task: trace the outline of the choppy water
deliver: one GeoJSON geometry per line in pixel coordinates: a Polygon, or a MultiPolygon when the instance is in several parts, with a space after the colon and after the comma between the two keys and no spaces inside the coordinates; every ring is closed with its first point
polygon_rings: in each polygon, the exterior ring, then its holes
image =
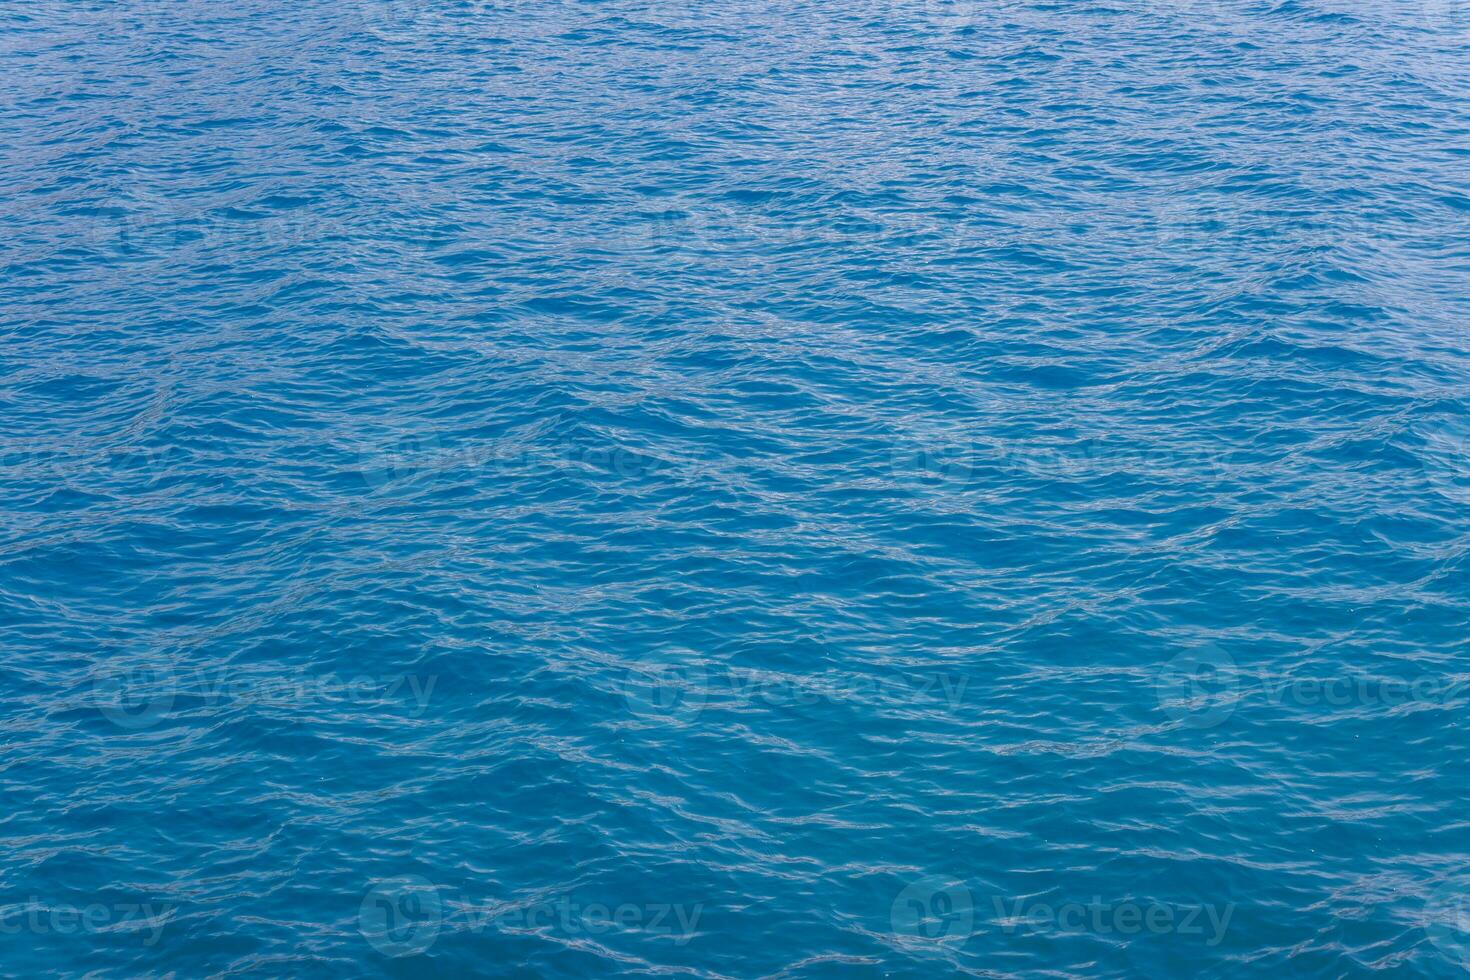
{"type": "Polygon", "coordinates": [[[0,596],[4,613],[0,961],[4,975],[1026,976],[1458,975],[1470,964],[1470,354],[1470,11],[1458,1],[934,2],[74,2],[29,0],[0,8],[0,399],[0,596]]]}

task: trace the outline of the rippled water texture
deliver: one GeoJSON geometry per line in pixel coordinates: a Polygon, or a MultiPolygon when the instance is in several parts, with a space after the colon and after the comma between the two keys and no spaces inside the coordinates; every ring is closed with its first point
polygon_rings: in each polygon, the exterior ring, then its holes
{"type": "Polygon", "coordinates": [[[1470,965],[1470,298],[1470,9],[1458,0],[1131,0],[1116,2],[526,0],[22,2],[0,7],[0,516],[1,707],[0,970],[4,975],[765,977],[1460,976],[1470,965]]]}

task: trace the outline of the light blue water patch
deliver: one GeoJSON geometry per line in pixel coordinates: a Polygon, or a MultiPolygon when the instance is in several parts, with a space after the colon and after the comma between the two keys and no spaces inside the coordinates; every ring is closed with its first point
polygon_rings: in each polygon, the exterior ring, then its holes
{"type": "Polygon", "coordinates": [[[0,9],[0,407],[0,598],[4,615],[0,971],[7,976],[1206,976],[1459,976],[1470,966],[1470,535],[1470,297],[1470,20],[1462,3],[1358,0],[767,2],[29,0],[0,9]]]}

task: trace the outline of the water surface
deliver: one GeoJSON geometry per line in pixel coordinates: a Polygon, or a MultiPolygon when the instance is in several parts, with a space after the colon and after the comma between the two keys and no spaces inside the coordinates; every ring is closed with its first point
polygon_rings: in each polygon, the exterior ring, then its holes
{"type": "Polygon", "coordinates": [[[0,967],[6,975],[344,976],[1455,976],[1470,963],[1470,639],[1470,353],[1470,14],[1456,1],[1132,2],[265,2],[31,2],[0,10],[0,405],[0,608],[4,615],[0,967]]]}

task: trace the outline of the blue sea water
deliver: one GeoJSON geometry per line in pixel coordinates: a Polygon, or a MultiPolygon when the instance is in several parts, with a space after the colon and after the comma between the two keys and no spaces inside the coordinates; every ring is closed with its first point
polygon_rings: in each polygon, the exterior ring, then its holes
{"type": "Polygon", "coordinates": [[[399,0],[23,0],[0,7],[0,601],[2,608],[0,971],[6,976],[1062,977],[1463,975],[1470,962],[1470,9],[1457,0],[709,0],[399,0]]]}

